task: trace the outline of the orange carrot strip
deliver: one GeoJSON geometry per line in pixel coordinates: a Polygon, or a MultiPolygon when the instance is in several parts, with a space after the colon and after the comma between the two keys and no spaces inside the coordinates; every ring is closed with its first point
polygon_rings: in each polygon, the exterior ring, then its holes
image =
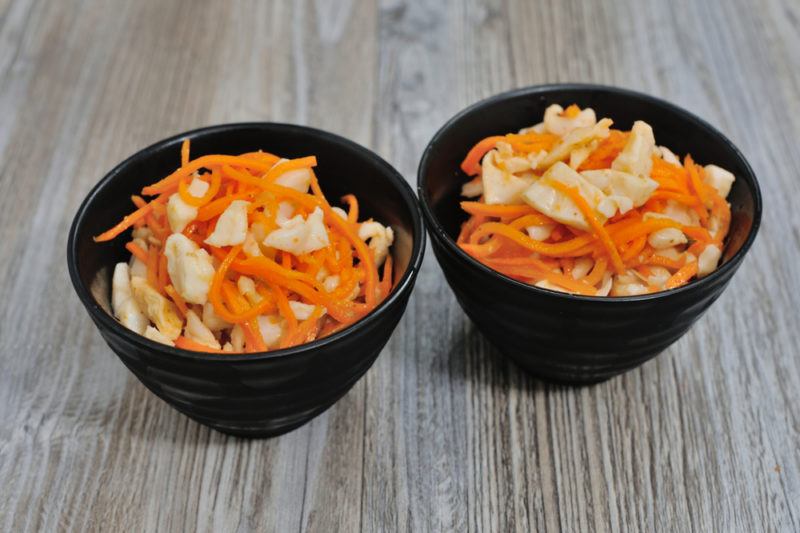
{"type": "Polygon", "coordinates": [[[181,165],[182,167],[188,164],[190,155],[190,141],[187,137],[182,143],[181,148],[181,165]]]}
{"type": "Polygon", "coordinates": [[[279,312],[287,322],[288,330],[287,335],[290,335],[293,330],[298,327],[298,321],[293,311],[289,305],[287,295],[283,288],[279,287],[275,288],[276,301],[279,312]]]}
{"type": "Polygon", "coordinates": [[[668,269],[673,270],[677,270],[685,265],[685,259],[679,260],[673,260],[663,256],[652,254],[642,262],[646,265],[657,266],[661,266],[668,269]]]}
{"type": "Polygon", "coordinates": [[[601,256],[595,263],[591,272],[586,276],[583,279],[584,282],[592,286],[594,286],[602,280],[604,276],[607,269],[607,259],[601,256]]]}
{"type": "Polygon", "coordinates": [[[356,198],[353,194],[349,194],[342,197],[342,201],[346,202],[349,208],[348,211],[348,221],[352,224],[358,223],[359,213],[359,206],[358,202],[356,198]]]}
{"type": "Polygon", "coordinates": [[[163,293],[165,289],[169,282],[169,278],[167,264],[167,257],[162,253],[158,253],[158,263],[157,278],[158,286],[159,290],[163,293]]]}
{"type": "Polygon", "coordinates": [[[531,132],[524,134],[506,134],[504,140],[510,144],[515,151],[526,153],[537,152],[542,150],[549,151],[560,140],[559,136],[553,134],[545,133],[538,134],[538,133],[531,132]]]}
{"type": "Polygon", "coordinates": [[[171,284],[164,286],[165,292],[173,302],[176,306],[180,313],[185,317],[188,312],[188,307],[185,301],[182,297],[174,288],[171,284]]]}
{"type": "Polygon", "coordinates": [[[228,165],[223,165],[222,170],[223,174],[241,184],[262,188],[266,187],[267,183],[266,181],[258,177],[253,176],[248,173],[240,171],[228,165]]]}
{"type": "Polygon", "coordinates": [[[688,263],[681,268],[666,281],[665,288],[668,289],[672,289],[683,285],[696,275],[698,270],[698,264],[697,260],[692,262],[688,263]]]}
{"type": "Polygon", "coordinates": [[[635,239],[622,255],[622,259],[624,262],[628,262],[641,253],[645,246],[647,241],[647,235],[641,235],[635,239]]]}
{"type": "Polygon", "coordinates": [[[250,158],[244,158],[239,156],[221,155],[207,155],[198,158],[181,167],[163,179],[142,189],[142,193],[146,195],[152,195],[164,192],[171,187],[176,187],[181,180],[202,168],[209,168],[213,166],[230,165],[242,167],[264,172],[269,171],[274,165],[250,158]]]}
{"type": "Polygon", "coordinates": [[[544,279],[559,286],[582,295],[593,295],[597,292],[595,288],[582,281],[575,280],[570,276],[563,275],[552,271],[548,265],[537,259],[533,258],[513,258],[519,260],[512,262],[514,260],[488,259],[486,261],[487,265],[505,274],[515,276],[519,276],[531,279],[544,279]]]}
{"type": "Polygon", "coordinates": [[[578,116],[581,112],[580,107],[573,103],[566,108],[563,112],[563,116],[570,118],[574,118],[578,116]]]}
{"type": "Polygon", "coordinates": [[[578,169],[580,171],[586,170],[610,168],[613,161],[619,154],[626,144],[630,133],[611,129],[608,137],[599,143],[597,147],[583,162],[578,169]]]}
{"type": "Polygon", "coordinates": [[[282,174],[289,171],[304,168],[311,168],[317,166],[317,160],[315,156],[308,156],[289,160],[274,165],[265,175],[263,180],[270,183],[275,181],[282,174]]]}
{"type": "Polygon", "coordinates": [[[480,171],[480,164],[481,160],[486,153],[493,149],[497,142],[503,140],[504,136],[492,136],[483,139],[473,146],[461,164],[460,168],[468,175],[472,176],[478,174],[480,171]]]}
{"type": "Polygon", "coordinates": [[[290,333],[285,334],[281,342],[280,347],[285,348],[312,341],[317,335],[317,331],[318,321],[322,314],[322,307],[316,306],[309,317],[302,322],[295,330],[290,333]]]}
{"type": "Polygon", "coordinates": [[[551,180],[550,185],[566,195],[575,203],[605,247],[611,258],[612,264],[619,275],[625,271],[624,265],[614,242],[606,230],[596,217],[592,208],[580,194],[577,188],[568,186],[558,181],[551,180]]]}
{"type": "Polygon", "coordinates": [[[95,242],[105,242],[111,240],[132,226],[137,221],[148,215],[151,211],[156,200],[153,200],[144,206],[139,208],[131,214],[125,216],[123,220],[110,229],[93,238],[95,242]]]}
{"type": "Polygon", "coordinates": [[[460,204],[463,210],[472,215],[476,215],[488,217],[498,217],[502,218],[507,217],[519,217],[525,215],[539,213],[533,208],[526,204],[516,205],[489,205],[481,202],[467,201],[462,201],[460,204]]]}
{"type": "Polygon", "coordinates": [[[671,191],[661,190],[657,190],[650,196],[649,200],[673,200],[679,203],[692,207],[700,205],[699,199],[690,195],[671,191]]]}
{"type": "Polygon", "coordinates": [[[179,336],[175,341],[175,347],[178,348],[191,351],[200,352],[224,354],[229,354],[233,352],[226,352],[220,349],[213,348],[200,343],[183,336],[179,336]]]}
{"type": "Polygon", "coordinates": [[[126,244],[125,248],[131,252],[131,254],[143,262],[147,264],[148,258],[148,252],[143,249],[135,243],[131,241],[126,244]]]}
{"type": "Polygon", "coordinates": [[[376,293],[378,278],[377,271],[371,251],[367,247],[363,240],[360,239],[349,223],[341,219],[332,209],[322,193],[317,179],[312,171],[312,177],[311,186],[315,196],[320,200],[322,208],[325,214],[325,218],[328,223],[336,228],[340,233],[344,234],[356,250],[360,261],[366,273],[366,277],[365,300],[368,308],[372,309],[376,304],[377,293],[376,293]]]}
{"type": "Polygon", "coordinates": [[[215,313],[221,318],[229,322],[236,322],[236,310],[230,311],[225,305],[221,292],[223,283],[228,270],[231,264],[239,253],[242,247],[240,244],[231,248],[215,272],[208,295],[208,300],[212,303],[215,313]]]}
{"type": "Polygon", "coordinates": [[[381,299],[385,299],[391,291],[392,287],[392,273],[393,266],[392,257],[390,253],[386,258],[383,271],[383,276],[380,282],[381,294],[381,299]]]}
{"type": "Polygon", "coordinates": [[[594,238],[590,235],[586,235],[562,242],[558,243],[547,243],[534,240],[521,232],[512,228],[505,224],[493,222],[488,222],[483,224],[473,232],[472,237],[479,239],[485,235],[494,234],[503,236],[532,251],[551,257],[559,257],[593,242],[594,238]]]}
{"type": "Polygon", "coordinates": [[[148,255],[146,264],[147,270],[147,282],[154,288],[158,288],[158,249],[154,246],[150,246],[148,249],[148,255]]]}
{"type": "Polygon", "coordinates": [[[201,207],[209,203],[217,194],[221,186],[221,181],[222,179],[218,171],[214,170],[211,174],[211,181],[208,189],[202,197],[197,197],[190,194],[186,180],[181,180],[179,183],[178,189],[182,200],[188,205],[196,207],[201,207]]]}
{"type": "Polygon", "coordinates": [[[195,220],[203,221],[207,221],[219,215],[235,200],[246,200],[252,198],[252,193],[243,193],[241,194],[231,194],[224,196],[205,205],[198,210],[198,214],[195,220]]]}

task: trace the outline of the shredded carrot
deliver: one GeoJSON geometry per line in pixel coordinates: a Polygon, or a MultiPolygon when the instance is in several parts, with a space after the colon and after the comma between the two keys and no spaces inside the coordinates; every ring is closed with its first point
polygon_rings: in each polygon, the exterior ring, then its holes
{"type": "Polygon", "coordinates": [[[175,341],[175,347],[191,351],[212,353],[225,354],[230,353],[223,350],[214,348],[200,343],[183,336],[179,336],[175,341]]]}
{"type": "Polygon", "coordinates": [[[587,221],[608,251],[615,269],[619,275],[624,272],[625,268],[616,246],[606,230],[596,217],[593,210],[582,196],[577,188],[568,186],[559,181],[553,180],[550,184],[551,186],[568,196],[573,203],[577,206],[587,221]]]}
{"type": "Polygon", "coordinates": [[[181,148],[181,165],[182,167],[188,164],[190,156],[190,139],[186,138],[182,143],[181,148]]]}
{"type": "Polygon", "coordinates": [[[189,176],[195,172],[203,168],[209,168],[215,166],[229,165],[252,169],[263,172],[269,171],[274,165],[271,163],[259,161],[251,158],[246,158],[238,156],[220,155],[208,155],[197,158],[182,166],[170,175],[158,182],[142,189],[142,194],[149,195],[153,195],[165,192],[171,188],[175,188],[181,180],[189,176]]]}
{"type": "Polygon", "coordinates": [[[165,285],[164,290],[167,295],[175,304],[180,313],[185,317],[188,312],[188,308],[182,296],[176,291],[172,285],[165,285]]]}
{"type": "Polygon", "coordinates": [[[473,215],[500,217],[511,217],[515,218],[525,215],[537,213],[535,209],[525,204],[517,205],[491,205],[480,202],[462,201],[460,204],[463,210],[473,215]]]}
{"type": "Polygon", "coordinates": [[[359,213],[359,205],[355,195],[349,194],[342,197],[341,199],[347,203],[349,207],[348,214],[348,220],[352,225],[358,221],[359,213]]]}
{"type": "Polygon", "coordinates": [[[126,249],[131,252],[131,254],[146,264],[148,260],[148,252],[143,249],[135,243],[131,241],[125,245],[126,249]]]}
{"type": "Polygon", "coordinates": [[[190,206],[199,207],[203,206],[210,202],[217,194],[221,186],[222,179],[219,173],[215,169],[211,174],[211,180],[207,192],[201,197],[196,197],[190,194],[188,190],[188,186],[185,180],[180,181],[178,190],[182,200],[190,206]]]}
{"type": "Polygon", "coordinates": [[[480,164],[481,160],[486,153],[493,149],[497,142],[503,140],[504,136],[491,136],[483,139],[476,144],[469,152],[461,164],[461,169],[468,175],[472,176],[478,174],[480,171],[480,164]]]}
{"type": "Polygon", "coordinates": [[[157,281],[160,292],[164,292],[166,287],[169,283],[169,276],[168,271],[167,256],[160,252],[159,251],[158,258],[157,281]]]}
{"type": "Polygon", "coordinates": [[[317,166],[317,159],[313,156],[307,156],[278,163],[271,168],[264,177],[264,180],[268,182],[272,182],[286,172],[303,168],[311,168],[317,166]]]}
{"type": "Polygon", "coordinates": [[[574,118],[578,116],[580,114],[581,110],[576,104],[572,104],[566,108],[563,112],[563,115],[568,118],[574,118]]]}
{"type": "Polygon", "coordinates": [[[393,262],[391,254],[388,254],[385,260],[383,272],[383,276],[380,283],[381,300],[385,299],[389,294],[391,290],[392,286],[392,276],[393,262]]]}
{"type": "Polygon", "coordinates": [[[120,234],[131,227],[134,223],[148,215],[152,208],[154,201],[142,206],[132,213],[124,217],[122,221],[110,229],[94,237],[94,242],[105,242],[113,239],[120,234]]]}
{"type": "Polygon", "coordinates": [[[599,143],[596,149],[583,161],[579,167],[579,171],[610,168],[613,161],[623,149],[629,138],[629,133],[611,129],[608,137],[599,143]]]}
{"type": "Polygon", "coordinates": [[[158,249],[154,246],[150,246],[148,249],[148,253],[146,265],[147,269],[147,281],[153,288],[159,287],[158,280],[158,249]]]}
{"type": "Polygon", "coordinates": [[[688,263],[681,268],[666,281],[665,288],[670,289],[675,288],[685,284],[693,277],[697,274],[698,269],[698,265],[697,261],[693,261],[688,263]]]}

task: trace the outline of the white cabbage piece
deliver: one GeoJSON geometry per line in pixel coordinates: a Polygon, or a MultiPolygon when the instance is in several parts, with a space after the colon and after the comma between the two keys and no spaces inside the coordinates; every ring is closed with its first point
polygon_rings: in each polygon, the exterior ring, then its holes
{"type": "Polygon", "coordinates": [[[536,287],[546,289],[559,292],[569,293],[573,292],[567,289],[553,283],[547,280],[541,280],[533,284],[536,287]]]}
{"type": "Polygon", "coordinates": [[[622,274],[614,275],[613,282],[610,293],[613,296],[632,296],[644,294],[648,292],[648,287],[641,282],[635,271],[629,270],[622,274]]]}
{"type": "Polygon", "coordinates": [[[149,339],[159,343],[171,346],[174,346],[174,342],[156,328],[152,326],[148,325],[144,332],[144,336],[149,339]]]}
{"type": "Polygon", "coordinates": [[[592,108],[588,108],[581,110],[579,114],[571,118],[563,114],[564,110],[560,105],[552,104],[545,110],[543,123],[545,131],[559,136],[563,136],[578,128],[585,128],[594,126],[596,123],[596,114],[592,108]]]}
{"type": "Polygon", "coordinates": [[[262,301],[262,296],[257,292],[254,280],[246,276],[240,276],[237,282],[237,287],[239,291],[248,301],[252,305],[256,305],[262,301]]]}
{"type": "Polygon", "coordinates": [[[659,183],[648,177],[642,177],[611,169],[603,169],[601,170],[588,170],[580,173],[585,179],[597,187],[617,203],[620,212],[624,213],[634,207],[639,207],[645,204],[649,198],[658,187],[659,183]]]}
{"type": "Polygon", "coordinates": [[[717,246],[712,244],[706,246],[700,254],[698,258],[698,270],[697,277],[700,278],[709,274],[716,269],[722,253],[720,248],[717,246]]]}
{"type": "Polygon", "coordinates": [[[115,265],[112,277],[112,309],[114,314],[125,327],[139,334],[143,333],[148,325],[148,320],[138,305],[132,294],[130,270],[127,263],[122,262],[115,265]]]}
{"type": "Polygon", "coordinates": [[[716,190],[722,198],[726,198],[730,192],[732,185],[735,180],[734,174],[716,165],[711,164],[704,167],[704,181],[716,190]]]}
{"type": "Polygon", "coordinates": [[[656,148],[660,156],[665,162],[670,163],[677,166],[682,166],[679,158],[671,150],[664,146],[657,146],[656,148]]]}
{"type": "Polygon", "coordinates": [[[135,277],[131,279],[132,294],[137,304],[151,322],[155,324],[159,331],[173,342],[181,333],[183,323],[174,304],[162,295],[143,278],[135,277]]]}
{"type": "Polygon", "coordinates": [[[557,162],[545,172],[541,179],[530,186],[522,195],[523,200],[540,212],[559,222],[579,229],[588,231],[590,227],[582,212],[568,196],[554,188],[550,183],[557,181],[571,187],[577,187],[580,194],[593,209],[598,220],[602,223],[615,213],[616,208],[608,200],[604,193],[563,162],[557,162]]]}
{"type": "Polygon", "coordinates": [[[318,207],[305,220],[300,214],[285,222],[277,229],[268,234],[263,243],[266,246],[289,252],[298,255],[312,252],[323,248],[329,245],[329,237],[323,221],[323,211],[318,207]]]}
{"type": "Polygon", "coordinates": [[[463,197],[473,198],[481,196],[483,193],[483,184],[482,180],[472,180],[467,182],[462,185],[461,194],[463,197]]]}
{"type": "Polygon", "coordinates": [[[310,169],[306,168],[301,168],[282,173],[275,181],[276,184],[296,190],[305,193],[308,191],[312,178],[312,173],[310,169]]]}
{"type": "Polygon", "coordinates": [[[184,335],[189,339],[206,346],[216,349],[221,349],[221,346],[211,330],[207,327],[194,311],[188,310],[186,317],[186,325],[184,331],[184,335]]]}
{"type": "MultiPolygon", "coordinates": [[[[290,220],[295,212],[295,207],[293,203],[288,201],[283,201],[278,204],[278,210],[275,219],[277,224],[281,225],[290,220]]],[[[344,219],[347,218],[345,213],[344,219]]]]}
{"type": "Polygon", "coordinates": [[[644,121],[635,121],[625,146],[612,163],[611,168],[617,170],[642,177],[649,177],[652,166],[652,158],[655,148],[655,140],[652,127],[644,121]]]}
{"type": "Polygon", "coordinates": [[[575,279],[579,279],[585,276],[590,272],[594,265],[594,261],[588,257],[581,257],[576,259],[572,270],[572,277],[575,279]]]}
{"type": "Polygon", "coordinates": [[[207,301],[203,306],[202,315],[202,320],[208,329],[214,332],[218,332],[229,328],[233,325],[221,318],[216,312],[212,303],[207,301]]]}
{"type": "Polygon", "coordinates": [[[323,285],[326,292],[333,292],[339,285],[340,281],[340,277],[337,275],[331,275],[324,278],[323,285]]]}
{"type": "Polygon", "coordinates": [[[239,324],[235,324],[231,331],[230,336],[230,342],[232,346],[233,351],[237,352],[241,352],[244,350],[245,338],[244,332],[239,324]]]}
{"type": "MultiPolygon", "coordinates": [[[[194,220],[197,216],[198,208],[187,204],[181,197],[179,193],[174,193],[169,197],[166,208],[168,221],[172,232],[177,233],[182,232],[188,224],[194,220]]],[[[202,180],[194,178],[188,187],[188,191],[191,196],[202,197],[208,190],[209,184],[202,180]]]]}
{"type": "Polygon", "coordinates": [[[167,268],[173,286],[186,302],[201,305],[206,304],[208,292],[215,272],[211,257],[205,250],[200,248],[196,243],[181,233],[174,233],[167,238],[164,252],[167,258],[167,268]]]}
{"type": "Polygon", "coordinates": [[[369,220],[360,224],[358,231],[358,237],[368,243],[368,246],[373,253],[376,266],[382,265],[394,240],[394,233],[391,227],[386,227],[379,223],[373,220],[369,220]]]}
{"type": "Polygon", "coordinates": [[[676,246],[687,243],[688,239],[680,229],[674,228],[664,228],[653,232],[648,236],[647,241],[654,249],[659,250],[676,246]]]}
{"type": "Polygon", "coordinates": [[[520,194],[536,180],[535,176],[527,177],[516,176],[512,173],[499,167],[497,159],[499,152],[496,150],[492,150],[485,155],[482,161],[482,171],[481,175],[483,187],[484,202],[491,205],[496,204],[517,204],[521,203],[520,194]]]}
{"type": "Polygon", "coordinates": [[[595,295],[596,296],[608,296],[611,290],[613,283],[613,277],[610,272],[605,272],[603,280],[595,295]]]}
{"type": "MultiPolygon", "coordinates": [[[[309,318],[312,314],[316,306],[311,304],[307,304],[302,302],[296,301],[289,301],[289,305],[293,313],[298,320],[305,320],[309,318]]],[[[322,308],[322,314],[319,316],[322,316],[328,311],[324,308],[322,308]]]]}
{"type": "Polygon", "coordinates": [[[605,139],[610,133],[609,128],[613,123],[612,119],[604,118],[592,126],[574,129],[564,136],[560,142],[548,153],[546,157],[542,158],[536,168],[545,168],[550,166],[557,162],[568,158],[573,150],[588,144],[597,139],[605,139]]]}
{"type": "Polygon", "coordinates": [[[555,228],[555,224],[543,224],[545,225],[530,226],[526,228],[526,230],[530,238],[539,241],[543,241],[549,238],[555,228]]]}
{"type": "Polygon", "coordinates": [[[280,340],[284,332],[284,322],[278,316],[271,315],[267,316],[261,316],[257,317],[257,321],[261,335],[267,348],[272,348],[276,346],[280,340]]]}
{"type": "Polygon", "coordinates": [[[226,246],[233,246],[244,243],[247,234],[248,224],[248,208],[251,203],[243,200],[235,200],[227,207],[219,217],[214,230],[211,235],[206,238],[204,242],[210,245],[219,247],[226,246]]]}

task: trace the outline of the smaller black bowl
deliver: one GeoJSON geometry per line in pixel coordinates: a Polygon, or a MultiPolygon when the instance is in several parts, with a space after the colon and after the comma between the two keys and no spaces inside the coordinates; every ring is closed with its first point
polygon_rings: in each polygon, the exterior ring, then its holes
{"type": "Polygon", "coordinates": [[[95,186],[79,208],[70,230],[67,257],[71,280],[78,295],[109,346],[145,386],[169,404],[196,421],[224,432],[244,436],[272,436],[292,430],[324,411],[344,395],[370,367],[389,338],[404,312],[423,258],[425,242],[422,219],[413,191],[401,175],[376,154],[342,137],[311,128],[275,123],[247,123],[207,127],[169,138],[140,151],[113,169],[95,186]],[[371,313],[353,325],[328,337],[289,349],[253,354],[219,355],[186,351],[155,343],[123,327],[110,313],[110,276],[115,263],[128,259],[124,237],[99,245],[91,238],[119,221],[130,209],[129,197],[179,167],[179,147],[184,138],[190,138],[193,157],[213,153],[232,154],[264,149],[290,158],[314,154],[318,159],[317,173],[323,190],[332,200],[350,192],[357,195],[363,217],[372,217],[393,227],[396,238],[391,250],[396,267],[394,292],[371,313]]]}
{"type": "Polygon", "coordinates": [[[664,101],[632,91],[596,85],[562,84],[527,88],[497,95],[474,105],[455,116],[436,133],[423,154],[418,171],[418,191],[435,255],[461,306],[486,337],[505,354],[533,374],[548,380],[569,383],[587,383],[600,381],[634,368],[654,356],[681,337],[724,290],[755,238],[761,218],[761,197],[756,177],[740,151],[716,129],[690,113],[664,101]],[[454,243],[461,224],[467,217],[459,207],[461,185],[468,179],[458,165],[473,144],[486,136],[510,132],[540,122],[546,107],[554,103],[594,108],[598,116],[613,118],[616,128],[629,129],[635,120],[644,120],[653,126],[658,143],[680,154],[691,153],[701,164],[714,163],[733,172],[737,178],[728,199],[732,207],[731,229],[719,268],[709,276],[673,290],[643,296],[606,298],[576,296],[534,287],[508,278],[474,260],[454,243]]]}

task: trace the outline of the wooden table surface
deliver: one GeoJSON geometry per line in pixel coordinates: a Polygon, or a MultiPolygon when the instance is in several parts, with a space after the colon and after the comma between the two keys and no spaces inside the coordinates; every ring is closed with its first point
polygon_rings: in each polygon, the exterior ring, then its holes
{"type": "Polygon", "coordinates": [[[800,268],[800,98],[800,4],[795,0],[490,1],[319,0],[302,2],[204,1],[0,0],[0,531],[414,531],[800,531],[800,268]],[[557,81],[590,81],[633,88],[671,100],[714,123],[745,152],[761,180],[765,211],[760,237],[726,292],[684,338],[645,366],[595,387],[565,388],[536,381],[502,358],[477,332],[456,303],[430,250],[405,316],[371,371],[333,408],[297,431],[271,440],[242,440],[225,436],[188,420],[152,395],[124,368],[99,336],[69,283],[65,259],[67,229],[82,198],[107,170],[134,151],[167,136],[206,124],[264,120],[308,124],[342,134],[377,151],[414,184],[417,160],[434,131],[459,109],[481,98],[515,87],[557,81]]]}

